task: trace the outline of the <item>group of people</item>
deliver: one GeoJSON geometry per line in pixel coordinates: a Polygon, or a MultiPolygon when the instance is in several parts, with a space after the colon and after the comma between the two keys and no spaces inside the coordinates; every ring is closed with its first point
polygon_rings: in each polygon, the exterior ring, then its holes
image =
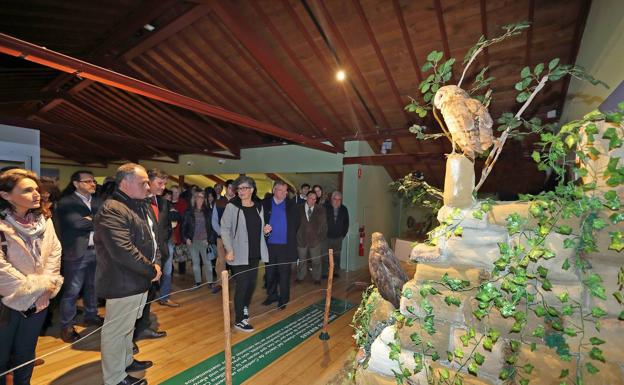
{"type": "MultiPolygon", "coordinates": [[[[313,282],[319,285],[326,271],[327,249],[334,249],[335,266],[340,266],[340,251],[349,226],[349,217],[340,192],[335,191],[325,200],[321,186],[302,185],[297,195],[289,199],[288,185],[280,181],[275,182],[272,191],[262,200],[257,197],[255,181],[246,175],[205,189],[175,186],[168,190],[164,187],[169,176],[158,170],[146,170],[138,164],[128,163],[119,167],[113,179],[99,188],[91,171],[79,171],[73,174],[67,187],[62,193],[55,191],[53,184],[24,169],[7,169],[0,173],[0,336],[0,373],[33,360],[38,337],[45,322],[51,300],[59,294],[58,304],[62,340],[71,343],[81,339],[74,327],[77,316],[76,301],[82,296],[84,325],[103,326],[101,334],[102,369],[105,385],[147,384],[146,380],[127,374],[152,367],[152,362],[133,359],[138,350],[135,340],[166,337],[166,332],[157,330],[150,325],[150,304],[156,300],[163,306],[176,307],[181,306],[170,298],[174,256],[188,252],[191,257],[195,287],[202,286],[202,271],[213,293],[218,293],[221,287],[212,283],[228,267],[234,280],[235,329],[247,332],[255,330],[249,322],[249,308],[256,283],[260,261],[264,262],[267,297],[263,305],[277,304],[283,310],[289,301],[291,271],[296,270],[296,282],[304,280],[311,266],[313,282]],[[98,315],[98,300],[105,300],[105,317],[98,315]]],[[[13,384],[18,385],[29,384],[33,368],[31,363],[13,371],[13,384]]],[[[182,273],[186,267],[182,259],[177,269],[182,273]]],[[[5,385],[5,377],[0,377],[0,385],[5,385]]]]}

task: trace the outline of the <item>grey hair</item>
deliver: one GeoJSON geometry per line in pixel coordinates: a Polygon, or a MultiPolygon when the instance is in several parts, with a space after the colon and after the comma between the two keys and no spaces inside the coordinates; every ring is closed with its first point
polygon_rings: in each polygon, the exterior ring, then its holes
{"type": "Polygon", "coordinates": [[[337,190],[335,190],[334,192],[333,190],[331,197],[332,199],[338,196],[341,198],[343,197],[343,196],[342,192],[341,192],[337,190]]]}
{"type": "Polygon", "coordinates": [[[246,183],[251,186],[255,191],[256,189],[256,184],[254,179],[245,175],[240,175],[233,183],[234,188],[237,188],[244,183],[246,183]]]}
{"type": "Polygon", "coordinates": [[[137,169],[145,171],[144,167],[138,164],[134,163],[125,163],[118,168],[115,175],[115,182],[117,186],[120,186],[121,182],[131,176],[136,175],[137,169]]]}
{"type": "Polygon", "coordinates": [[[287,183],[281,180],[276,180],[273,185],[273,189],[275,189],[275,187],[280,186],[286,186],[288,187],[287,183]]]}

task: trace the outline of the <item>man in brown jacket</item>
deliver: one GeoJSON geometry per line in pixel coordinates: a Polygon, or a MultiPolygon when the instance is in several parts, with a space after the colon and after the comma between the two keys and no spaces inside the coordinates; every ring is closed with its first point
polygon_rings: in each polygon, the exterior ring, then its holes
{"type": "Polygon", "coordinates": [[[312,266],[312,275],[315,284],[320,284],[321,280],[321,256],[323,252],[322,245],[326,243],[327,235],[327,225],[326,212],[323,207],[316,205],[317,196],[313,191],[309,191],[306,197],[306,203],[298,207],[300,218],[300,223],[297,235],[297,245],[299,260],[297,271],[297,281],[301,281],[305,278],[308,267],[308,261],[312,266]]]}

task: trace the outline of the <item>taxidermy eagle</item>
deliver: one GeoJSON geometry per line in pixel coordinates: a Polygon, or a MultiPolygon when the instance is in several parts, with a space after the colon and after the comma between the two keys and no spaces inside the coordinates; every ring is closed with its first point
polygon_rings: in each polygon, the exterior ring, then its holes
{"type": "Polygon", "coordinates": [[[436,93],[434,99],[434,106],[441,111],[445,122],[452,138],[453,154],[457,144],[462,150],[465,156],[473,160],[475,159],[475,154],[480,154],[487,150],[493,143],[494,140],[492,130],[493,121],[486,107],[479,101],[470,97],[468,93],[456,85],[448,85],[440,88],[436,93]]]}
{"type": "Polygon", "coordinates": [[[374,283],[382,297],[393,304],[395,308],[399,308],[403,286],[408,279],[400,264],[381,233],[377,232],[372,234],[372,243],[369,255],[369,268],[372,282],[374,283]]]}

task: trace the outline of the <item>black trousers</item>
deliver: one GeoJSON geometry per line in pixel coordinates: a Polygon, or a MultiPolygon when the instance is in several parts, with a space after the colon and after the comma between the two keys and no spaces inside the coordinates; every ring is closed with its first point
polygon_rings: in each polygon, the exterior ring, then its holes
{"type": "Polygon", "coordinates": [[[292,261],[292,256],[288,255],[288,248],[286,244],[282,245],[268,244],[269,258],[269,264],[266,265],[267,296],[269,300],[277,300],[280,305],[289,302],[291,272],[293,263],[287,263],[292,261]]]}
{"type": "Polygon", "coordinates": [[[135,339],[138,335],[138,334],[150,327],[150,317],[151,301],[157,298],[158,289],[158,285],[153,281],[148,291],[148,295],[147,297],[146,304],[143,309],[142,317],[138,319],[135,324],[134,337],[135,339]]]}
{"type": "MultiPolygon", "coordinates": [[[[10,311],[10,316],[7,324],[0,326],[0,372],[3,372],[11,368],[31,360],[35,357],[35,350],[40,331],[46,318],[47,309],[34,314],[25,319],[20,312],[13,310],[10,311]]],[[[13,385],[29,385],[34,365],[32,363],[13,371],[13,385]]],[[[0,385],[6,385],[6,375],[0,378],[0,385]]]]}
{"type": "Polygon", "coordinates": [[[249,307],[255,287],[258,273],[257,268],[259,263],[259,259],[250,259],[248,265],[241,265],[231,266],[231,272],[236,284],[234,296],[235,318],[236,323],[243,321],[243,309],[245,306],[249,307]]]}

